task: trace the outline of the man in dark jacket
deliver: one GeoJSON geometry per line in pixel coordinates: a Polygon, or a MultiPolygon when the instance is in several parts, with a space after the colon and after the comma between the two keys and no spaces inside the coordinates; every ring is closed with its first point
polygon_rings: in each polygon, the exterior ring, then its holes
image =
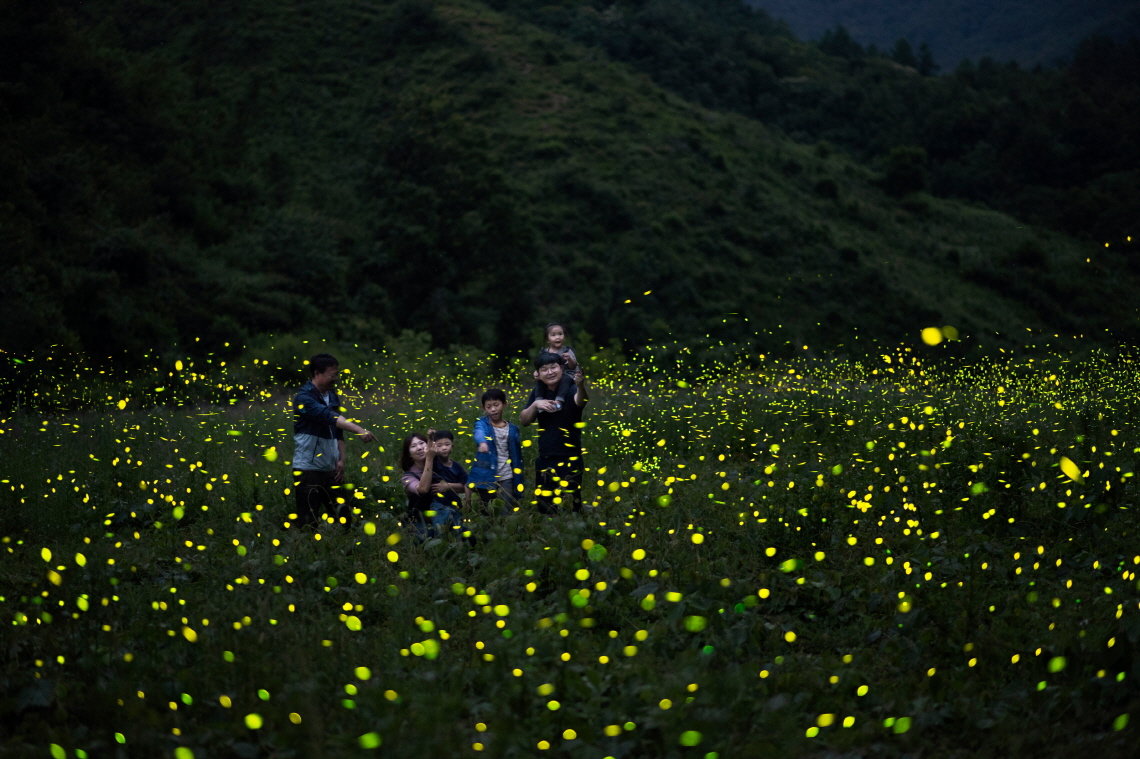
{"type": "Polygon", "coordinates": [[[317,354],[308,361],[309,380],[294,396],[294,456],[292,461],[296,502],[295,524],[314,527],[328,516],[347,525],[352,511],[343,498],[336,498],[336,491],[344,480],[346,446],[343,431],[354,433],[365,443],[375,440],[374,434],[346,418],[335,388],[339,372],[339,365],[335,357],[328,354],[317,354]]]}
{"type": "Polygon", "coordinates": [[[582,455],[581,434],[583,409],[588,400],[585,380],[580,367],[564,382],[564,371],[561,356],[543,351],[534,363],[538,374],[538,384],[528,397],[525,408],[520,412],[519,420],[523,427],[537,421],[539,428],[539,454],[536,460],[536,492],[539,511],[545,514],[554,514],[569,501],[574,512],[582,509],[581,487],[584,467],[582,455]]]}

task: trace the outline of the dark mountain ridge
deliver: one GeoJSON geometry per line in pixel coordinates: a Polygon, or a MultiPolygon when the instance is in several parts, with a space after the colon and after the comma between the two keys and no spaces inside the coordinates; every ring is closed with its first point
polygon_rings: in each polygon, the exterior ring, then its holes
{"type": "MultiPolygon", "coordinates": [[[[965,335],[1010,342],[1028,330],[1130,338],[1135,331],[1133,259],[974,205],[938,199],[925,191],[923,158],[903,150],[882,166],[865,163],[828,144],[790,140],[787,127],[702,103],[669,68],[644,69],[582,39],[606,27],[631,44],[630,57],[687,39],[696,52],[723,39],[700,4],[674,4],[699,23],[675,26],[652,47],[638,47],[636,8],[569,2],[550,7],[576,24],[561,31],[506,2],[240,2],[223,7],[203,1],[164,6],[132,0],[24,6],[0,25],[6,58],[0,100],[7,121],[0,160],[7,181],[0,208],[8,256],[0,293],[15,319],[0,329],[0,348],[25,352],[53,344],[133,360],[152,350],[231,350],[253,336],[284,331],[379,345],[406,330],[428,334],[437,345],[464,343],[505,353],[529,347],[540,324],[562,318],[582,337],[635,349],[648,343],[713,339],[730,348],[845,344],[859,338],[895,340],[932,324],[955,324],[965,335]]],[[[777,25],[729,38],[772,71],[776,104],[848,64],[789,38],[777,25]]],[[[870,61],[886,78],[895,64],[870,61]]]]}
{"type": "Polygon", "coordinates": [[[945,69],[952,69],[964,60],[977,62],[985,57],[1001,63],[1014,61],[1023,66],[1054,65],[1070,60],[1082,40],[1099,35],[1121,40],[1140,34],[1140,6],[1129,0],[1091,0],[1082,3],[1069,0],[1013,0],[997,3],[974,0],[914,0],[870,3],[863,0],[747,0],[750,4],[783,21],[802,39],[820,40],[824,33],[842,25],[858,43],[889,52],[901,38],[915,48],[928,45],[936,62],[945,69]]]}

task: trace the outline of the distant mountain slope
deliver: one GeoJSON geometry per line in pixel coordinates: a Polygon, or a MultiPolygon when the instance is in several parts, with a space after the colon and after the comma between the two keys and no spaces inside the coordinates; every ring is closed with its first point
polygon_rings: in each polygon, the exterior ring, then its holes
{"type": "MultiPolygon", "coordinates": [[[[15,318],[0,323],[0,349],[30,350],[54,342],[95,352],[128,351],[135,357],[175,342],[215,351],[261,333],[291,331],[376,345],[406,329],[429,333],[438,345],[461,343],[506,353],[530,346],[538,325],[557,317],[597,340],[630,346],[713,337],[735,352],[757,332],[771,336],[764,350],[847,344],[858,337],[896,341],[926,326],[950,324],[979,339],[1013,341],[1031,330],[1136,335],[1136,273],[1121,257],[986,209],[921,193],[909,151],[884,174],[825,144],[802,145],[757,120],[704,108],[601,52],[474,1],[252,0],[223,6],[208,0],[158,5],[140,0],[104,0],[96,3],[25,6],[22,17],[0,27],[5,54],[25,59],[20,82],[0,89],[6,129],[0,147],[0,225],[8,252],[0,297],[15,318]]],[[[762,53],[799,50],[786,37],[746,39],[762,53]]]]}
{"type": "Polygon", "coordinates": [[[1003,0],[997,3],[986,0],[889,0],[881,3],[864,0],[748,0],[749,4],[764,9],[774,17],[785,21],[801,39],[818,39],[826,31],[842,24],[856,41],[864,45],[873,44],[882,50],[890,50],[901,37],[916,47],[926,42],[939,65],[951,69],[964,59],[976,61],[988,57],[1000,62],[1014,60],[1023,65],[1048,64],[1070,57],[1079,41],[1094,34],[1120,38],[1140,34],[1140,4],[1132,0],[1003,0]]]}
{"type": "Polygon", "coordinates": [[[961,65],[945,76],[931,76],[936,66],[924,46],[897,45],[888,55],[862,48],[841,26],[827,32],[818,44],[794,41],[785,24],[736,0],[572,0],[540,5],[523,0],[495,0],[496,7],[639,71],[670,92],[707,108],[731,111],[762,122],[803,143],[825,142],[879,167],[900,149],[923,169],[927,187],[935,194],[983,203],[1024,220],[1098,242],[1119,239],[1140,229],[1140,146],[1134,114],[1140,109],[1140,37],[1118,43],[1102,37],[1085,40],[1065,67],[1029,69],[988,59],[961,65]]]}

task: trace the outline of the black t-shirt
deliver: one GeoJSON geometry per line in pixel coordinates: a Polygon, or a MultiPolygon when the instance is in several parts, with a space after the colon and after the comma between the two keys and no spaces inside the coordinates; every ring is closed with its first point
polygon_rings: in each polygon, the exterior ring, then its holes
{"type": "Polygon", "coordinates": [[[553,412],[539,411],[536,417],[539,429],[539,457],[546,459],[563,459],[581,456],[581,428],[577,426],[582,419],[583,408],[575,403],[576,385],[565,377],[556,390],[552,391],[540,382],[530,394],[524,407],[528,407],[539,399],[560,401],[562,408],[553,412]]]}
{"type": "Polygon", "coordinates": [[[434,473],[438,475],[441,480],[451,483],[465,483],[467,475],[465,469],[458,461],[453,460],[445,465],[437,459],[434,463],[434,473]]]}
{"type": "MultiPolygon", "coordinates": [[[[467,472],[459,462],[453,460],[446,466],[436,461],[433,480],[453,484],[457,483],[465,484],[467,480],[467,472]]],[[[457,508],[461,508],[462,503],[458,494],[454,492],[447,492],[436,495],[442,500],[453,505],[457,508]]]]}

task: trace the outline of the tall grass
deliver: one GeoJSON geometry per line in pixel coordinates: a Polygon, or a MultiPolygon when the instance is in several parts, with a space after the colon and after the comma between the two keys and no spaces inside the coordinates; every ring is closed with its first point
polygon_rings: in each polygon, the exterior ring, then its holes
{"type": "Polygon", "coordinates": [[[282,528],[290,504],[288,391],[277,383],[318,346],[301,344],[272,353],[261,347],[229,362],[164,364],[130,381],[52,357],[23,366],[17,407],[0,422],[0,614],[3,618],[3,754],[18,756],[347,756],[379,751],[402,756],[718,756],[803,755],[958,756],[1092,751],[1122,756],[1135,742],[1140,614],[1135,509],[1137,375],[1130,351],[1094,352],[1079,363],[1050,351],[954,361],[923,345],[877,350],[857,360],[750,358],[679,370],[640,360],[599,369],[586,416],[587,511],[546,519],[525,506],[499,516],[468,515],[473,541],[414,541],[401,523],[404,501],[394,483],[398,439],[412,429],[455,428],[460,459],[473,455],[468,431],[486,384],[506,386],[515,416],[532,380],[523,365],[493,375],[486,357],[460,357],[454,371],[432,372],[452,359],[344,349],[344,392],[355,416],[380,435],[379,445],[349,442],[354,526],[306,534],[282,528]]]}

